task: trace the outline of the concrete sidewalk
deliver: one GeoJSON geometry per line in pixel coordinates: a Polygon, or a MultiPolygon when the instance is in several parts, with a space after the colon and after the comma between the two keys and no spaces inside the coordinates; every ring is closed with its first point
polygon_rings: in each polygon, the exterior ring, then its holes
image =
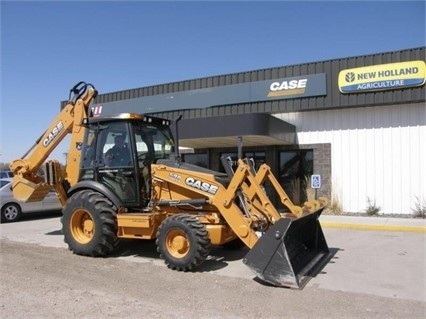
{"type": "Polygon", "coordinates": [[[426,233],[426,219],[416,218],[405,218],[383,217],[348,216],[332,215],[321,215],[319,219],[322,227],[339,228],[364,229],[374,230],[397,231],[426,233]]]}

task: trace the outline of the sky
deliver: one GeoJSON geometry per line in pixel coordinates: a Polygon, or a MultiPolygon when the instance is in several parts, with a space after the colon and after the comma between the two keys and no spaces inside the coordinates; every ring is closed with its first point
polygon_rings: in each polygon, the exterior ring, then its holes
{"type": "MultiPolygon", "coordinates": [[[[0,1],[0,64],[1,68],[0,111],[0,163],[7,163],[20,158],[30,149],[59,113],[60,101],[68,99],[70,88],[80,81],[92,83],[100,94],[141,87],[211,76],[392,51],[422,47],[426,45],[425,24],[425,1],[45,1],[0,1]]],[[[64,140],[50,156],[64,163],[69,139],[64,140]]]]}

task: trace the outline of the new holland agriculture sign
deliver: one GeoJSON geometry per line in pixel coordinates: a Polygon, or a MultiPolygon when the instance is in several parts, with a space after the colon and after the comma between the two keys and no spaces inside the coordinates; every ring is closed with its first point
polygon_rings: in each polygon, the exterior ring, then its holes
{"type": "Polygon", "coordinates": [[[340,71],[338,81],[339,89],[341,93],[359,93],[371,91],[376,91],[398,89],[409,87],[421,86],[425,83],[426,71],[426,65],[424,61],[409,61],[411,62],[406,62],[386,64],[364,67],[349,69],[340,71]]]}

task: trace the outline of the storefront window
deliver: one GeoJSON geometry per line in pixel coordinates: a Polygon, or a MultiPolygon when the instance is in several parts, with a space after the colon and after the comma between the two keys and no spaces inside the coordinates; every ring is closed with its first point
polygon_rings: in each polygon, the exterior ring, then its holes
{"type": "MultiPolygon", "coordinates": [[[[265,163],[266,152],[244,152],[243,157],[246,158],[253,159],[255,164],[255,168],[257,171],[261,164],[265,163]]],[[[226,158],[230,157],[232,160],[234,164],[232,168],[233,168],[234,171],[236,168],[236,163],[238,159],[238,154],[234,152],[229,152],[231,153],[222,153],[220,157],[224,156],[226,158]]],[[[225,170],[221,162],[220,167],[220,172],[225,172],[225,170]]]]}
{"type": "Polygon", "coordinates": [[[310,178],[313,173],[313,150],[296,150],[294,151],[283,151],[279,153],[279,181],[281,185],[294,204],[299,205],[303,204],[307,199],[307,188],[310,187],[310,178]]]}

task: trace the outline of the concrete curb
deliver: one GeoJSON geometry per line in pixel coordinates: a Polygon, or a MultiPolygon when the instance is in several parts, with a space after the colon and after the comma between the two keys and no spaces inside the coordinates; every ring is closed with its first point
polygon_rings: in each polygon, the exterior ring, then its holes
{"type": "Polygon", "coordinates": [[[319,220],[322,227],[325,228],[333,228],[352,229],[369,230],[392,231],[426,233],[426,219],[398,218],[374,217],[341,216],[322,215],[319,220]]]}
{"type": "Polygon", "coordinates": [[[354,229],[373,230],[394,231],[426,233],[426,227],[424,227],[418,226],[420,227],[412,226],[406,226],[384,225],[376,225],[356,224],[352,224],[332,222],[322,222],[320,221],[321,226],[324,228],[345,228],[354,229]]]}

